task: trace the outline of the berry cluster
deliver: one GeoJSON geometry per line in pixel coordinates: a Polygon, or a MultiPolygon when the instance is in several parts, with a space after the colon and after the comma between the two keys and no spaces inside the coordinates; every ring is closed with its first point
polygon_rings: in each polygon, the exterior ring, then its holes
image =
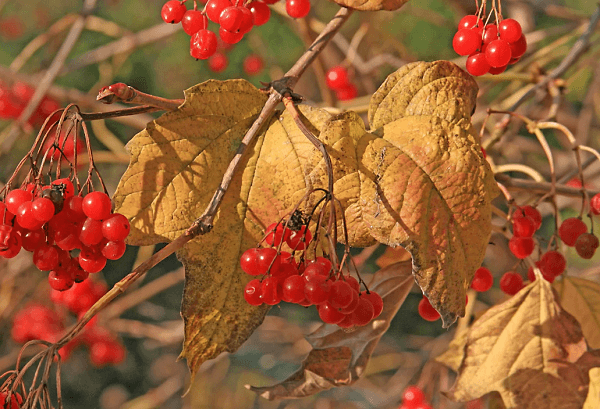
{"type": "Polygon", "coordinates": [[[477,15],[467,15],[460,20],[458,30],[453,39],[453,47],[455,52],[462,56],[468,56],[466,63],[466,69],[471,75],[478,76],[488,73],[496,75],[505,71],[508,65],[517,63],[527,49],[527,43],[519,23],[513,19],[502,19],[496,24],[487,24],[477,15]]]}
{"type": "Polygon", "coordinates": [[[478,292],[486,292],[492,287],[493,283],[493,278],[492,274],[489,269],[483,267],[479,267],[476,271],[473,279],[471,283],[471,288],[478,292]]]}
{"type": "MultiPolygon", "coordinates": [[[[315,304],[323,322],[337,325],[343,328],[366,325],[381,314],[383,307],[383,300],[375,291],[360,291],[360,282],[352,276],[334,273],[332,263],[328,258],[320,257],[299,264],[291,253],[271,248],[252,248],[244,252],[241,258],[241,268],[247,273],[254,276],[264,276],[260,279],[253,279],[245,286],[244,297],[249,304],[257,306],[262,304],[275,305],[282,301],[299,304],[306,307],[315,304]]],[[[272,224],[267,229],[266,242],[270,245],[279,247],[285,242],[293,251],[305,249],[312,239],[310,231],[304,225],[297,231],[285,228],[283,224],[272,224]]]]}
{"type": "Polygon", "coordinates": [[[403,398],[401,406],[397,409],[432,409],[432,407],[427,403],[425,395],[421,388],[411,385],[406,388],[403,393],[403,398]]]}
{"type": "Polygon", "coordinates": [[[522,259],[532,254],[535,247],[533,236],[540,227],[542,222],[542,217],[538,210],[530,206],[525,206],[517,208],[512,217],[513,236],[509,242],[509,249],[517,258],[522,259]]]}
{"type": "Polygon", "coordinates": [[[357,89],[355,85],[350,82],[348,72],[343,66],[334,66],[326,72],[326,84],[331,90],[335,91],[337,99],[341,101],[352,100],[357,96],[357,89]]]}
{"type": "MultiPolygon", "coordinates": [[[[8,86],[0,81],[0,119],[17,119],[21,114],[24,109],[35,92],[34,88],[22,82],[15,82],[12,86],[8,86]]],[[[60,108],[60,104],[55,100],[46,95],[42,100],[29,120],[28,123],[33,126],[40,126],[49,114],[60,108]]]]}
{"type": "MultiPolygon", "coordinates": [[[[15,342],[22,343],[36,339],[40,339],[50,342],[58,341],[69,321],[67,315],[59,313],[41,304],[33,304],[26,307],[15,315],[11,332],[11,336],[15,342]]],[[[59,350],[62,361],[67,360],[75,348],[83,343],[89,348],[91,362],[98,367],[108,364],[118,364],[124,360],[126,351],[115,335],[106,329],[98,326],[93,319],[86,326],[81,336],[70,342],[59,350]]],[[[106,293],[106,287],[103,283],[87,280],[73,286],[69,291],[60,292],[52,289],[51,298],[56,305],[63,305],[74,315],[80,316],[84,313],[99,299],[106,293]]]]}
{"type": "MultiPolygon", "coordinates": [[[[202,11],[197,10],[196,1],[193,9],[188,10],[185,4],[186,0],[169,0],[162,6],[161,15],[164,22],[173,24],[181,23],[185,32],[191,36],[190,45],[190,54],[197,59],[207,59],[216,53],[218,42],[215,32],[208,30],[208,20],[219,25],[219,37],[225,44],[236,44],[255,26],[263,25],[270,19],[271,11],[268,5],[276,3],[278,0],[253,1],[247,4],[239,1],[221,0],[209,0],[202,11]]],[[[310,0],[286,0],[286,10],[289,16],[295,18],[301,18],[306,16],[310,10],[310,0]]]]}
{"type": "Polygon", "coordinates": [[[23,399],[21,395],[16,392],[11,394],[11,398],[8,398],[8,392],[3,390],[0,394],[0,408],[13,409],[19,409],[23,403],[23,399]]]}
{"type": "Polygon", "coordinates": [[[54,180],[49,186],[41,187],[30,183],[22,189],[15,189],[7,193],[4,202],[0,202],[0,256],[7,258],[15,257],[22,248],[33,253],[33,262],[41,271],[49,271],[48,279],[52,288],[59,291],[64,291],[72,287],[74,283],[84,281],[90,273],[96,273],[104,269],[107,259],[114,260],[118,259],[124,254],[126,246],[124,240],[129,233],[130,228],[129,221],[121,214],[112,212],[112,201],[105,192],[90,192],[84,197],[76,195],[73,183],[67,178],[54,180]]]}
{"type": "Polygon", "coordinates": [[[563,221],[558,231],[559,236],[564,244],[570,247],[574,247],[580,257],[587,259],[591,259],[594,255],[596,250],[600,245],[598,238],[592,233],[588,233],[586,224],[579,218],[572,217],[563,221]]]}

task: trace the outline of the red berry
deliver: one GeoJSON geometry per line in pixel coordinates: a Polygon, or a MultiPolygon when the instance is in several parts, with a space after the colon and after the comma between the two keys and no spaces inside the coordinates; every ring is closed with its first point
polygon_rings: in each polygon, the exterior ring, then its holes
{"type": "Polygon", "coordinates": [[[197,59],[207,59],[214,54],[217,48],[217,38],[215,33],[209,30],[201,29],[192,36],[190,40],[190,52],[191,56],[197,59]]]}
{"type": "Polygon", "coordinates": [[[243,33],[241,32],[231,32],[226,30],[221,27],[219,30],[219,35],[222,41],[227,44],[235,44],[239,42],[243,37],[243,33]]]}
{"type": "Polygon", "coordinates": [[[20,252],[21,248],[21,237],[20,233],[15,230],[17,229],[13,229],[9,234],[7,244],[6,242],[7,247],[0,251],[0,256],[7,259],[14,258],[20,252]]]}
{"type": "Polygon", "coordinates": [[[347,282],[340,280],[331,284],[328,303],[335,308],[343,308],[348,306],[352,302],[353,298],[352,292],[354,291],[347,282]]]}
{"type": "Polygon", "coordinates": [[[275,277],[270,276],[265,278],[262,282],[261,287],[261,293],[260,297],[263,302],[269,305],[275,305],[279,303],[282,299],[281,292],[281,288],[278,281],[275,277]]]}
{"type": "Polygon", "coordinates": [[[95,220],[102,220],[107,218],[111,215],[112,203],[110,197],[106,193],[102,192],[89,192],[83,199],[82,205],[82,209],[85,215],[89,218],[95,220]]]}
{"type": "Polygon", "coordinates": [[[310,0],[286,0],[286,11],[289,16],[293,18],[303,18],[309,13],[311,6],[310,0]]]}
{"type": "Polygon", "coordinates": [[[542,223],[542,217],[539,211],[531,206],[528,205],[517,208],[513,214],[513,221],[523,217],[530,217],[535,223],[535,230],[539,229],[542,223]]]}
{"type": "Polygon", "coordinates": [[[6,409],[20,409],[23,402],[21,395],[17,391],[11,394],[10,399],[7,392],[0,392],[0,407],[6,409]]]}
{"type": "Polygon", "coordinates": [[[312,239],[312,235],[310,231],[305,227],[307,226],[302,226],[299,231],[292,231],[289,238],[285,241],[292,250],[304,250],[312,239]]]}
{"type": "Polygon", "coordinates": [[[341,66],[335,66],[327,71],[326,76],[326,83],[329,88],[333,90],[336,90],[344,88],[350,84],[347,69],[341,66]]]}
{"type": "Polygon", "coordinates": [[[482,292],[488,291],[493,285],[493,277],[489,269],[481,267],[476,270],[475,275],[472,282],[471,281],[471,286],[475,291],[482,292]]]}
{"type": "Polygon", "coordinates": [[[322,276],[312,276],[309,282],[305,280],[304,293],[307,300],[316,305],[322,304],[328,301],[330,292],[331,282],[326,277],[322,276]]]}
{"type": "Polygon", "coordinates": [[[217,52],[211,56],[208,60],[209,69],[217,73],[224,71],[227,67],[228,63],[228,59],[226,55],[220,52],[217,52]]]}
{"type": "Polygon", "coordinates": [[[248,274],[253,275],[259,275],[264,274],[259,270],[258,266],[259,248],[250,248],[242,254],[240,263],[242,270],[248,274]]]}
{"type": "Polygon", "coordinates": [[[352,299],[348,306],[345,307],[340,309],[340,313],[341,312],[345,314],[350,314],[357,308],[359,300],[359,292],[357,291],[353,288],[352,291],[352,299]]]}
{"type": "Polygon", "coordinates": [[[508,65],[505,65],[501,67],[490,67],[490,69],[488,73],[492,75],[497,75],[502,73],[507,70],[508,65]]]}
{"type": "Polygon", "coordinates": [[[469,73],[474,76],[480,76],[488,73],[490,69],[490,65],[485,57],[485,53],[475,53],[470,55],[467,59],[466,64],[466,68],[469,73]]]}
{"type": "Polygon", "coordinates": [[[497,39],[498,39],[498,35],[497,26],[496,24],[489,24],[485,27],[483,37],[483,44],[488,44],[493,41],[497,39]]]}
{"type": "Polygon", "coordinates": [[[505,41],[509,43],[513,43],[519,40],[522,35],[522,29],[520,24],[516,20],[508,18],[510,19],[505,19],[501,21],[498,27],[498,30],[500,34],[500,38],[505,41]]]}
{"type": "Polygon", "coordinates": [[[208,19],[201,11],[195,10],[187,10],[182,18],[181,22],[183,29],[187,34],[191,36],[197,32],[202,29],[206,29],[208,23],[208,19]]]}
{"type": "Polygon", "coordinates": [[[458,25],[458,30],[465,29],[470,29],[476,26],[481,27],[483,27],[483,20],[479,18],[475,15],[465,15],[460,21],[458,25]]]}
{"type": "Polygon", "coordinates": [[[33,254],[33,262],[37,268],[43,271],[47,271],[55,269],[58,265],[59,259],[59,255],[57,249],[53,246],[43,244],[36,249],[33,254]]]}
{"type": "Polygon", "coordinates": [[[24,190],[16,189],[9,192],[6,196],[5,203],[6,207],[11,214],[16,214],[18,209],[24,202],[31,201],[33,197],[32,193],[24,190]]]}
{"type": "Polygon", "coordinates": [[[81,268],[85,271],[91,274],[97,273],[101,271],[105,267],[107,259],[104,255],[98,254],[82,250],[78,257],[78,261],[81,268]]]}
{"type": "Polygon", "coordinates": [[[164,22],[172,24],[177,23],[181,21],[187,9],[183,3],[177,0],[170,0],[163,5],[161,12],[161,16],[164,22]]]}
{"type": "Polygon", "coordinates": [[[44,223],[35,218],[33,214],[33,202],[28,201],[21,204],[17,210],[16,215],[16,220],[19,225],[24,228],[28,230],[36,230],[40,228],[44,223]]]}
{"type": "Polygon", "coordinates": [[[598,238],[594,235],[590,233],[582,233],[577,239],[575,244],[575,248],[579,256],[585,259],[591,259],[594,255],[596,250],[600,244],[598,238]]]}
{"type": "Polygon", "coordinates": [[[55,212],[55,208],[54,203],[50,200],[46,198],[37,198],[32,203],[32,213],[35,218],[39,221],[43,223],[48,222],[54,216],[55,212]]]}
{"type": "Polygon", "coordinates": [[[536,222],[529,216],[521,217],[513,220],[513,235],[520,237],[532,237],[536,230],[536,222]]]}
{"type": "Polygon", "coordinates": [[[348,84],[346,87],[339,89],[335,91],[336,95],[336,98],[340,101],[348,101],[354,99],[358,94],[357,87],[353,84],[348,84]]]}
{"type": "Polygon", "coordinates": [[[511,51],[509,43],[502,39],[498,39],[491,42],[487,45],[485,52],[485,56],[487,61],[491,67],[501,67],[505,66],[510,62],[511,58],[511,51]]]}
{"type": "Polygon", "coordinates": [[[254,16],[252,13],[247,7],[243,6],[244,7],[240,7],[240,9],[243,15],[242,20],[238,29],[241,33],[245,34],[252,30],[251,29],[254,25],[254,16]]]}
{"type": "Polygon", "coordinates": [[[362,292],[362,297],[364,297],[370,301],[374,308],[374,314],[373,319],[377,318],[381,313],[383,310],[383,301],[381,297],[378,293],[372,291],[368,293],[366,292],[362,292]]]}
{"type": "Polygon", "coordinates": [[[453,48],[456,53],[463,56],[472,54],[481,47],[482,43],[482,39],[476,30],[468,29],[460,29],[455,35],[453,39],[453,48]]]}
{"type": "Polygon", "coordinates": [[[239,31],[238,30],[243,18],[243,14],[241,10],[237,7],[233,6],[229,6],[224,9],[221,13],[219,19],[219,25],[225,30],[233,32],[239,31]]]}
{"type": "Polygon", "coordinates": [[[425,396],[423,392],[419,387],[413,385],[406,388],[403,393],[403,404],[411,407],[416,406],[424,402],[425,396]]]}
{"type": "Polygon", "coordinates": [[[29,231],[22,236],[22,247],[27,251],[32,252],[43,243],[45,243],[46,237],[46,233],[42,228],[33,231],[29,231]]]}
{"type": "Polygon", "coordinates": [[[261,57],[257,55],[250,55],[244,59],[243,64],[243,68],[246,74],[251,75],[256,75],[260,73],[264,67],[264,63],[261,57]]]}
{"type": "Polygon", "coordinates": [[[427,297],[423,296],[423,297],[419,303],[418,308],[419,315],[424,319],[428,321],[435,321],[441,317],[437,310],[434,309],[427,298],[427,297]]]}
{"type": "Polygon", "coordinates": [[[587,227],[581,219],[573,217],[574,218],[569,218],[563,221],[558,231],[559,236],[564,244],[571,247],[575,245],[577,238],[582,234],[587,232],[587,227]]]}
{"type": "Polygon", "coordinates": [[[123,215],[119,213],[115,213],[106,219],[102,223],[102,233],[105,238],[110,241],[121,241],[125,239],[128,235],[130,231],[130,224],[127,218],[123,215]]]}
{"type": "Polygon", "coordinates": [[[90,247],[95,245],[101,242],[104,236],[102,231],[103,223],[102,221],[89,218],[88,217],[82,225],[79,235],[79,239],[83,245],[90,247]]]}
{"type": "Polygon", "coordinates": [[[306,299],[304,292],[304,288],[306,282],[302,276],[298,275],[293,275],[288,277],[283,281],[282,288],[282,299],[287,302],[294,303],[298,303],[306,299]]]}
{"type": "Polygon", "coordinates": [[[591,210],[594,215],[600,215],[600,193],[594,195],[591,200],[590,203],[591,210]]]}
{"type": "Polygon", "coordinates": [[[340,312],[337,308],[332,306],[327,302],[322,304],[317,307],[319,316],[324,323],[331,324],[337,324],[343,320],[347,316],[340,312]]]}
{"type": "Polygon", "coordinates": [[[523,259],[531,254],[535,248],[535,244],[534,240],[530,237],[523,237],[513,236],[509,241],[509,248],[513,255],[519,259],[523,259]]]}
{"type": "Polygon", "coordinates": [[[374,316],[374,308],[369,299],[362,296],[366,293],[363,292],[359,297],[359,301],[357,306],[355,310],[351,314],[351,320],[354,325],[358,326],[362,326],[366,325],[371,322],[374,316]]]}
{"type": "Polygon", "coordinates": [[[104,244],[101,249],[101,254],[105,257],[110,260],[116,260],[122,257],[126,250],[126,243],[122,240],[115,241],[109,241],[104,244]]]}
{"type": "Polygon", "coordinates": [[[521,276],[515,272],[509,271],[504,274],[501,278],[500,283],[500,289],[505,293],[509,295],[513,295],[520,291],[523,287],[523,280],[521,276]]]}
{"type": "Polygon", "coordinates": [[[244,297],[247,302],[251,305],[256,306],[261,305],[263,302],[261,298],[261,282],[257,279],[253,279],[245,286],[244,293],[244,297]]]}
{"type": "Polygon", "coordinates": [[[514,64],[513,59],[518,59],[525,54],[525,53],[527,49],[527,43],[526,39],[524,35],[521,35],[521,36],[516,42],[510,43],[511,53],[511,64],[514,64]]]}
{"type": "Polygon", "coordinates": [[[73,183],[67,178],[60,178],[62,179],[57,179],[51,183],[51,186],[56,186],[62,194],[64,199],[74,196],[75,190],[73,183]]]}
{"type": "Polygon", "coordinates": [[[206,14],[208,18],[215,23],[219,23],[220,16],[225,8],[233,6],[230,0],[210,0],[206,6],[206,14]]]}
{"type": "Polygon", "coordinates": [[[49,283],[52,289],[59,291],[64,291],[69,289],[74,285],[74,281],[70,274],[68,270],[60,269],[58,270],[54,270],[50,271],[48,278],[49,283]]]}
{"type": "Polygon", "coordinates": [[[556,251],[548,251],[541,257],[540,262],[540,268],[544,274],[544,276],[550,276],[554,278],[562,274],[566,267],[566,261],[563,255],[556,251]]]}
{"type": "Polygon", "coordinates": [[[261,1],[254,1],[245,6],[250,10],[254,17],[254,25],[259,26],[265,24],[270,18],[271,11],[269,7],[265,3],[261,1]]]}

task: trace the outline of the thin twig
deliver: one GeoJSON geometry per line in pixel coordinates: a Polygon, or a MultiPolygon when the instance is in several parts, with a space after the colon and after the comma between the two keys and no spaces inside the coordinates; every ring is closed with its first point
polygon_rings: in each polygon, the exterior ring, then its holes
{"type": "MultiPolygon", "coordinates": [[[[548,182],[537,182],[525,179],[512,178],[504,174],[496,174],[495,179],[511,190],[525,191],[531,193],[545,194],[550,192],[552,188],[552,184],[548,182]]],[[[581,188],[570,187],[570,186],[560,184],[556,184],[555,194],[570,197],[581,197],[581,188]]],[[[587,189],[588,195],[593,196],[598,193],[600,193],[600,191],[587,189]]]]}

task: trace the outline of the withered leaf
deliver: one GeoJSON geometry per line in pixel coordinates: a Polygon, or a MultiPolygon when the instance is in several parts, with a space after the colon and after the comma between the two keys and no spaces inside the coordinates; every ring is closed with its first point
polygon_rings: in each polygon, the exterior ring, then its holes
{"type": "Polygon", "coordinates": [[[595,364],[594,356],[587,353],[587,346],[578,322],[560,306],[550,284],[544,280],[536,280],[507,301],[491,308],[473,324],[468,333],[464,359],[458,371],[458,380],[448,395],[454,400],[466,401],[478,398],[492,391],[500,392],[507,408],[549,409],[554,408],[582,408],[587,380],[583,384],[574,373],[590,363],[595,364]]]}
{"type": "Polygon", "coordinates": [[[595,348],[600,348],[600,284],[583,278],[565,276],[562,280],[553,282],[553,288],[558,292],[561,304],[564,309],[575,317],[582,326],[583,333],[590,347],[595,348]]]}
{"type": "Polygon", "coordinates": [[[325,324],[307,337],[313,348],[299,370],[282,382],[272,386],[264,387],[246,386],[268,400],[288,398],[297,398],[311,395],[333,387],[352,384],[362,375],[372,353],[382,336],[387,330],[393,318],[405,299],[414,283],[411,272],[411,262],[404,261],[393,264],[378,271],[374,276],[369,288],[379,293],[384,301],[384,308],[380,316],[368,325],[357,329],[352,332],[347,332],[335,325],[325,324]]]}
{"type": "Polygon", "coordinates": [[[587,397],[584,403],[583,409],[596,409],[600,407],[600,368],[592,368],[589,372],[589,388],[587,397]]]}
{"type": "MultiPolygon", "coordinates": [[[[402,112],[372,132],[367,132],[361,118],[351,111],[333,117],[324,110],[301,105],[299,109],[305,124],[325,145],[332,159],[335,183],[334,192],[345,210],[350,246],[359,247],[380,243],[405,247],[413,256],[413,269],[417,282],[442,316],[447,327],[464,311],[465,294],[475,271],[482,261],[491,230],[491,203],[496,187],[491,170],[482,156],[477,137],[463,116],[465,95],[453,97],[452,112],[418,107],[429,103],[425,97],[413,89],[414,98],[400,108],[402,112]]],[[[213,231],[188,243],[178,254],[186,267],[186,280],[182,310],[186,326],[183,355],[194,373],[202,362],[224,351],[235,351],[261,321],[266,311],[265,307],[251,307],[242,299],[243,287],[251,279],[238,268],[240,255],[259,241],[266,226],[287,215],[308,189],[328,186],[323,156],[305,137],[287,112],[276,112],[245,153],[240,169],[234,177],[215,219],[213,231]]],[[[186,99],[179,109],[152,122],[130,142],[131,162],[115,193],[116,209],[131,219],[132,231],[128,243],[138,245],[171,241],[185,230],[206,208],[243,136],[257,116],[266,99],[265,95],[246,81],[209,81],[186,90],[186,99]]],[[[406,75],[423,71],[430,78],[421,82],[427,86],[444,80],[444,94],[451,95],[453,80],[462,91],[466,80],[476,89],[476,85],[465,72],[460,79],[452,62],[439,62],[412,64],[406,75]]],[[[385,97],[377,111],[394,110],[394,104],[385,97]]]]}
{"type": "Polygon", "coordinates": [[[339,5],[345,7],[363,11],[369,11],[386,10],[391,11],[396,10],[403,6],[409,0],[331,0],[339,5]]]}
{"type": "Polygon", "coordinates": [[[468,328],[465,328],[461,330],[456,332],[453,339],[449,344],[447,351],[435,358],[436,361],[441,363],[447,366],[457,373],[464,359],[465,353],[465,347],[467,340],[468,328]]]}

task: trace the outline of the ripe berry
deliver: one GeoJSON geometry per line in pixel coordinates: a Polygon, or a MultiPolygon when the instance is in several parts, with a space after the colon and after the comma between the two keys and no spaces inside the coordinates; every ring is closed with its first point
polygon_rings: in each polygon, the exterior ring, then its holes
{"type": "Polygon", "coordinates": [[[209,0],[206,6],[206,14],[208,18],[215,23],[219,23],[220,16],[224,9],[233,5],[229,0],[209,0]]]}
{"type": "Polygon", "coordinates": [[[181,21],[187,9],[183,3],[177,0],[170,0],[165,3],[162,8],[161,12],[161,16],[164,22],[172,24],[177,23],[181,21]]]}
{"type": "Polygon", "coordinates": [[[74,281],[70,274],[68,270],[60,269],[50,271],[48,278],[49,283],[52,289],[59,291],[64,291],[69,289],[74,285],[74,281]]]}
{"type": "Polygon", "coordinates": [[[0,392],[0,407],[8,409],[17,409],[21,408],[21,404],[24,402],[21,396],[18,392],[11,393],[10,400],[7,392],[0,392]]]}
{"type": "Polygon", "coordinates": [[[322,304],[328,301],[330,292],[331,282],[326,277],[322,276],[312,276],[311,280],[305,282],[304,291],[306,299],[313,304],[317,305],[322,304]]]}
{"type": "Polygon", "coordinates": [[[464,56],[465,55],[469,55],[473,53],[481,47],[482,41],[481,37],[476,30],[468,29],[460,29],[455,35],[453,39],[453,48],[457,54],[464,56]]]}
{"type": "Polygon", "coordinates": [[[536,223],[530,216],[524,216],[526,217],[521,217],[513,220],[513,235],[520,237],[532,237],[536,230],[536,223]]]}
{"type": "Polygon", "coordinates": [[[583,233],[587,232],[587,228],[585,224],[581,219],[573,217],[568,219],[564,220],[559,228],[558,234],[564,244],[571,247],[575,245],[577,238],[583,233]]]}
{"type": "Polygon", "coordinates": [[[523,287],[523,280],[520,275],[513,271],[509,271],[504,274],[501,278],[500,283],[500,289],[505,293],[509,295],[513,295],[520,291],[523,287]]]}
{"type": "Polygon", "coordinates": [[[112,207],[112,203],[109,197],[106,193],[102,192],[89,192],[84,198],[82,204],[82,209],[84,213],[88,218],[96,220],[101,220],[105,219],[110,216],[112,207]]]}
{"type": "Polygon", "coordinates": [[[466,64],[466,68],[469,73],[474,76],[480,76],[488,73],[490,69],[490,65],[485,57],[485,53],[475,53],[470,55],[467,59],[466,64]]]}
{"type": "Polygon", "coordinates": [[[582,233],[577,239],[575,244],[575,248],[579,256],[585,259],[591,259],[594,255],[596,250],[600,244],[598,238],[594,235],[590,233],[582,233]]]}
{"type": "Polygon", "coordinates": [[[100,254],[93,253],[88,251],[82,250],[78,257],[78,261],[81,268],[85,271],[91,274],[97,273],[101,271],[105,267],[107,259],[106,257],[100,254]]]}
{"type": "Polygon", "coordinates": [[[55,186],[62,194],[63,199],[65,199],[74,196],[75,190],[73,183],[67,178],[60,178],[62,179],[57,179],[52,182],[51,185],[54,189],[55,186]]]}
{"type": "Polygon", "coordinates": [[[340,309],[340,313],[341,312],[345,314],[350,314],[357,308],[359,300],[359,293],[356,289],[352,289],[352,300],[349,305],[345,307],[340,309]]]}
{"type": "Polygon", "coordinates": [[[309,12],[311,7],[310,0],[286,0],[286,11],[289,16],[293,18],[302,18],[306,16],[309,12]]]}
{"type": "Polygon", "coordinates": [[[254,17],[254,25],[259,26],[265,24],[270,18],[271,11],[269,7],[265,3],[261,1],[254,1],[246,5],[251,12],[254,17]]]}
{"type": "Polygon", "coordinates": [[[510,43],[511,53],[511,64],[513,64],[512,59],[518,59],[525,54],[525,53],[527,49],[527,43],[526,39],[524,35],[521,35],[521,36],[516,42],[510,43]]]}
{"type": "Polygon", "coordinates": [[[490,67],[489,71],[488,73],[492,75],[497,75],[502,73],[507,70],[508,65],[505,65],[501,67],[490,67]]]}
{"type": "Polygon", "coordinates": [[[46,198],[37,198],[32,203],[32,213],[35,218],[39,221],[45,223],[49,221],[54,216],[55,212],[55,207],[52,201],[46,198]]]}
{"type": "Polygon", "coordinates": [[[476,26],[481,27],[483,27],[483,20],[479,18],[475,15],[465,15],[460,21],[458,25],[458,30],[465,29],[470,29],[476,26]]]}
{"type": "Polygon", "coordinates": [[[519,40],[522,35],[522,29],[520,24],[515,20],[509,18],[501,21],[498,27],[498,31],[500,34],[500,38],[504,40],[509,43],[513,43],[519,40]]]}
{"type": "Polygon", "coordinates": [[[307,226],[302,226],[299,231],[292,231],[289,238],[285,241],[292,250],[304,250],[312,239],[312,233],[305,227],[307,226]]]}
{"type": "Polygon", "coordinates": [[[406,388],[403,393],[403,404],[412,408],[413,407],[419,405],[424,402],[425,396],[423,392],[419,387],[413,385],[406,388]]]}
{"type": "Polygon", "coordinates": [[[219,25],[225,30],[235,32],[238,30],[243,18],[243,14],[241,10],[237,7],[233,6],[229,6],[224,9],[221,13],[219,19],[219,25]]]}
{"type": "Polygon", "coordinates": [[[243,37],[243,33],[239,32],[232,32],[228,31],[221,27],[219,30],[219,36],[224,43],[229,44],[235,44],[239,42],[243,37]]]}
{"type": "Polygon", "coordinates": [[[124,240],[128,235],[130,231],[130,224],[127,218],[123,215],[119,213],[115,213],[106,219],[102,223],[102,233],[105,238],[110,241],[115,241],[124,240]]]}
{"type": "Polygon", "coordinates": [[[347,282],[340,280],[331,284],[328,303],[335,308],[343,308],[348,306],[352,302],[353,298],[353,290],[347,282]]]}
{"type": "Polygon", "coordinates": [[[326,83],[329,88],[333,90],[336,90],[344,88],[350,84],[347,71],[345,67],[339,66],[335,66],[327,71],[326,76],[326,83]]]}
{"type": "Polygon", "coordinates": [[[491,42],[487,45],[485,52],[485,56],[487,61],[491,67],[501,67],[505,66],[510,62],[511,58],[511,50],[508,42],[502,39],[498,39],[491,42]]]}
{"type": "Polygon", "coordinates": [[[261,72],[264,66],[264,63],[261,57],[257,55],[250,55],[244,59],[243,64],[243,68],[246,74],[251,75],[256,75],[261,72]]]}
{"type": "Polygon", "coordinates": [[[250,10],[247,7],[243,6],[239,7],[243,15],[242,20],[238,29],[241,33],[245,34],[252,30],[251,29],[254,25],[254,16],[250,10]]]}
{"type": "Polygon", "coordinates": [[[367,292],[363,292],[361,296],[369,300],[373,306],[374,308],[374,314],[373,319],[377,318],[381,313],[383,309],[383,301],[381,297],[378,293],[372,291],[368,293],[367,292]]]}
{"type": "Polygon", "coordinates": [[[261,284],[261,293],[260,297],[263,302],[269,305],[275,305],[279,303],[282,299],[281,294],[281,288],[278,284],[278,280],[276,278],[269,276],[264,279],[261,284]]]}
{"type": "Polygon", "coordinates": [[[305,281],[303,277],[299,275],[293,275],[288,277],[283,281],[282,288],[282,299],[287,302],[294,303],[298,303],[306,299],[304,292],[305,281]]]}
{"type": "Polygon", "coordinates": [[[327,302],[318,306],[318,310],[319,316],[324,323],[333,324],[337,324],[343,320],[347,316],[342,313],[336,308],[332,306],[327,302]]]}
{"type": "Polygon", "coordinates": [[[217,52],[211,56],[208,60],[209,69],[214,72],[218,73],[223,71],[227,68],[228,64],[228,59],[226,55],[220,52],[217,52]]]}
{"type": "Polygon", "coordinates": [[[475,275],[472,282],[471,281],[471,286],[475,291],[482,292],[488,291],[493,285],[493,277],[489,269],[481,267],[476,270],[475,275]]]}
{"type": "Polygon", "coordinates": [[[245,286],[244,293],[244,297],[247,302],[251,305],[256,306],[261,305],[263,302],[261,298],[261,282],[257,279],[253,279],[245,286]]]}
{"type": "Polygon", "coordinates": [[[531,206],[527,205],[528,206],[523,206],[516,209],[512,216],[514,221],[522,217],[528,217],[532,218],[535,223],[535,228],[536,230],[540,228],[542,221],[542,217],[539,211],[531,206]]]}
{"type": "Polygon", "coordinates": [[[531,254],[535,248],[535,244],[534,240],[530,237],[523,237],[513,236],[509,241],[509,248],[513,255],[519,259],[523,259],[531,254]]]}
{"type": "Polygon", "coordinates": [[[103,222],[99,220],[95,220],[88,217],[82,225],[79,235],[79,239],[83,245],[90,247],[95,245],[101,242],[104,237],[102,232],[103,228],[103,222]]]}
{"type": "Polygon", "coordinates": [[[346,87],[339,89],[335,91],[336,94],[336,98],[340,101],[348,101],[353,99],[357,97],[358,93],[356,86],[353,84],[348,84],[346,87]]]}
{"type": "Polygon", "coordinates": [[[187,34],[191,36],[197,32],[202,29],[206,29],[208,23],[208,19],[201,11],[195,10],[187,10],[182,18],[181,22],[183,29],[187,34]]]}
{"type": "Polygon", "coordinates": [[[544,274],[544,276],[550,276],[554,278],[558,276],[563,273],[566,267],[566,261],[563,255],[556,251],[548,251],[541,257],[540,262],[540,268],[544,274]]]}
{"type": "Polygon", "coordinates": [[[122,257],[126,250],[126,243],[122,240],[115,241],[109,241],[104,244],[101,248],[101,253],[106,259],[113,260],[117,260],[122,257]]]}
{"type": "Polygon", "coordinates": [[[190,52],[191,56],[197,59],[207,59],[216,52],[217,46],[217,38],[215,33],[209,30],[205,29],[201,29],[192,36],[190,40],[190,52]]]}
{"type": "Polygon", "coordinates": [[[18,209],[23,202],[31,201],[33,197],[32,193],[24,190],[16,189],[11,191],[6,195],[5,202],[6,207],[11,214],[16,214],[18,209]]]}
{"type": "Polygon", "coordinates": [[[435,321],[440,318],[440,314],[433,307],[430,303],[426,296],[424,296],[419,303],[418,308],[419,315],[424,319],[428,321],[435,321]]]}
{"type": "Polygon", "coordinates": [[[493,41],[497,39],[498,39],[498,33],[496,24],[489,24],[485,27],[483,37],[483,44],[488,44],[493,41]]]}
{"type": "Polygon", "coordinates": [[[33,231],[29,231],[22,236],[22,247],[27,251],[32,252],[43,243],[45,243],[46,237],[46,232],[41,228],[33,231]]]}
{"type": "Polygon", "coordinates": [[[33,214],[33,202],[28,201],[21,204],[17,210],[16,215],[16,220],[19,225],[24,228],[28,230],[36,230],[40,228],[45,223],[35,218],[33,214]]]}
{"type": "Polygon", "coordinates": [[[49,271],[54,269],[58,266],[59,258],[58,250],[54,247],[46,244],[43,244],[36,249],[33,254],[33,262],[37,268],[43,271],[49,271]]]}
{"type": "Polygon", "coordinates": [[[600,215],[600,193],[594,195],[590,201],[590,206],[591,210],[594,215],[600,215]]]}
{"type": "Polygon", "coordinates": [[[367,298],[363,297],[364,291],[359,297],[359,301],[358,305],[355,310],[351,314],[351,320],[354,325],[358,326],[362,326],[366,325],[371,322],[374,316],[374,307],[367,298]]]}

